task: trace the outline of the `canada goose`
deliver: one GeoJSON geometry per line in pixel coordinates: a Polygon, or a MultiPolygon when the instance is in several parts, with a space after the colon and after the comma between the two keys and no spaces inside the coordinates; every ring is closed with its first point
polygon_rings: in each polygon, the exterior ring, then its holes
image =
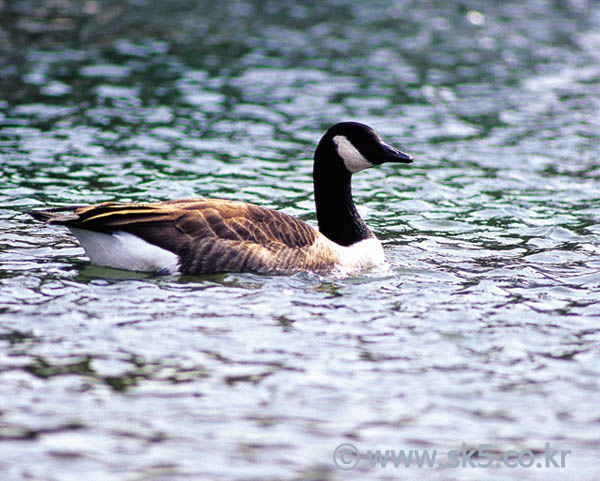
{"type": "Polygon", "coordinates": [[[193,199],[151,203],[123,203],[109,202],[88,206],[61,207],[30,212],[35,219],[68,227],[80,242],[92,263],[122,269],[147,272],[176,273],[191,275],[216,272],[309,271],[338,271],[346,273],[384,263],[383,248],[357,212],[351,194],[351,177],[353,173],[387,162],[411,163],[413,158],[383,142],[372,128],[358,122],[342,122],[331,127],[320,140],[314,155],[313,182],[319,231],[304,222],[286,214],[245,202],[215,199],[193,199]]]}

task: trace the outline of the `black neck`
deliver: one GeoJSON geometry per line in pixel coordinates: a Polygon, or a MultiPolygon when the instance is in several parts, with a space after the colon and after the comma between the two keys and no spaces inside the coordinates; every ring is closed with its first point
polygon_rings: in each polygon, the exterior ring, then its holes
{"type": "Polygon", "coordinates": [[[320,144],[315,153],[313,176],[316,210],[319,228],[320,232],[333,241],[341,245],[348,246],[372,236],[370,231],[358,213],[352,199],[351,182],[351,174],[344,166],[336,151],[332,148],[328,148],[320,144]]]}

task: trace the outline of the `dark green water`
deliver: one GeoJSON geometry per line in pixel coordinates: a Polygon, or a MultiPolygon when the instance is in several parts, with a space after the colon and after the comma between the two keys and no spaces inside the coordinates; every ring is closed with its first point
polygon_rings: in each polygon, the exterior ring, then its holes
{"type": "Polygon", "coordinates": [[[600,5],[595,1],[355,2],[285,2],[3,1],[0,5],[0,464],[1,480],[286,480],[396,479],[461,480],[597,480],[600,472],[600,44],[600,5]],[[354,195],[362,215],[385,244],[388,266],[343,280],[300,274],[289,276],[224,275],[201,278],[152,277],[92,267],[67,231],[38,224],[25,213],[38,206],[210,196],[248,201],[285,211],[314,224],[311,154],[328,125],[350,119],[371,124],[387,141],[416,157],[411,166],[386,166],[354,176],[354,195]],[[507,450],[531,450],[543,465],[545,443],[570,451],[564,468],[422,468],[369,467],[366,449],[437,449],[440,455],[466,445],[492,444],[494,456],[507,450]],[[343,472],[333,464],[333,450],[342,443],[353,443],[364,455],[354,472],[343,472]]]}

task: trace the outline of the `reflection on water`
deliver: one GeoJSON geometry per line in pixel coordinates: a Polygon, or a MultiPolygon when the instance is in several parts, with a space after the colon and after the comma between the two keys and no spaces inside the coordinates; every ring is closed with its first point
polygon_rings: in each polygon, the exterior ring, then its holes
{"type": "MultiPolygon", "coordinates": [[[[0,435],[3,479],[98,479],[346,479],[331,461],[334,448],[345,441],[365,449],[460,449],[461,444],[494,444],[494,452],[529,449],[543,455],[545,443],[573,451],[564,469],[517,469],[521,479],[593,478],[597,476],[599,351],[600,235],[599,201],[600,11],[592,1],[478,2],[472,5],[449,2],[220,2],[114,2],[106,0],[39,2],[0,2],[0,170],[0,290],[0,435]],[[385,139],[416,157],[408,168],[385,167],[356,176],[353,190],[362,215],[385,243],[388,265],[343,281],[305,273],[286,276],[243,274],[185,278],[160,277],[93,267],[67,232],[35,223],[25,212],[43,205],[149,200],[206,196],[239,199],[282,210],[314,224],[311,156],[317,140],[330,124],[350,118],[373,125],[385,139]]],[[[502,479],[506,470],[428,469],[430,479],[502,479]]],[[[387,479],[397,473],[361,462],[357,468],[360,479],[387,479]]]]}

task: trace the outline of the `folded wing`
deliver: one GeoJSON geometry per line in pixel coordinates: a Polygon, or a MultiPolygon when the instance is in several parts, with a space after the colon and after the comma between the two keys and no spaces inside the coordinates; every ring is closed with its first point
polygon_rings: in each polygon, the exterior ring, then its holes
{"type": "Polygon", "coordinates": [[[331,260],[314,255],[314,248],[320,234],[308,224],[286,214],[243,202],[212,199],[196,199],[144,204],[123,204],[111,202],[72,209],[54,209],[33,213],[35,217],[50,223],[107,234],[119,231],[131,233],[149,243],[179,255],[184,274],[195,274],[208,272],[283,269],[307,262],[306,268],[324,269],[331,260]]]}

